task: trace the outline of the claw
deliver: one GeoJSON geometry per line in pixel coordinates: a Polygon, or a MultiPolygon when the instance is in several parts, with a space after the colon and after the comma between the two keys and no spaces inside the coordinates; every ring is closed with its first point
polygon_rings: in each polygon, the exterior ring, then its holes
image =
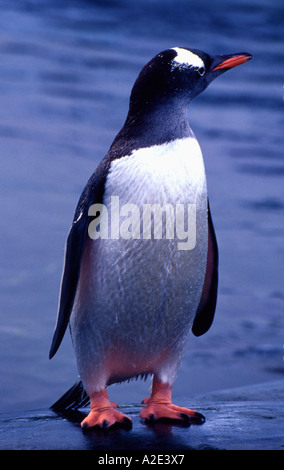
{"type": "Polygon", "coordinates": [[[191,424],[191,417],[188,415],[184,413],[180,413],[180,417],[181,417],[185,424],[185,425],[190,426],[191,424]]]}
{"type": "Polygon", "coordinates": [[[145,405],[149,402],[150,398],[151,397],[147,397],[143,399],[140,404],[145,404],[145,405]]]}
{"type": "Polygon", "coordinates": [[[102,428],[105,429],[107,429],[109,426],[109,422],[106,420],[104,420],[102,424],[102,428]]]}

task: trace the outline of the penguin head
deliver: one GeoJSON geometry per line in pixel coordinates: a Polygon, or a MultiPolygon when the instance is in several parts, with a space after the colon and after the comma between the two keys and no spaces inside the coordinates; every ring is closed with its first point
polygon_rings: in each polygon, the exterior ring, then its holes
{"type": "Polygon", "coordinates": [[[149,106],[175,100],[187,104],[196,96],[206,89],[209,84],[216,78],[226,71],[249,60],[253,57],[247,53],[239,53],[227,55],[221,55],[211,56],[199,50],[174,47],[158,54],[144,66],[137,79],[132,90],[130,102],[131,106],[139,105],[140,107],[149,106]]]}

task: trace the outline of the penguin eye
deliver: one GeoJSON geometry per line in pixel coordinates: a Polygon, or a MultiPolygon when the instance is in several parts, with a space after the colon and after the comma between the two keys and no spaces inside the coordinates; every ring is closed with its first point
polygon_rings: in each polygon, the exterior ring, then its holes
{"type": "Polygon", "coordinates": [[[199,76],[203,76],[205,72],[205,68],[204,67],[200,67],[198,70],[198,73],[201,75],[199,76]]]}

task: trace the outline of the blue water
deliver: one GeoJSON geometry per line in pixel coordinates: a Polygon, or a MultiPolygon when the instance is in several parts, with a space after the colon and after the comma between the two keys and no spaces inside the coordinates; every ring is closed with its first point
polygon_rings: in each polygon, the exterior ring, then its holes
{"type": "MultiPolygon", "coordinates": [[[[284,236],[284,169],[283,146],[284,9],[282,0],[187,0],[111,0],[89,1],[0,0],[0,56],[1,236],[0,411],[30,409],[50,406],[78,377],[71,342],[68,333],[54,360],[48,361],[48,352],[55,322],[65,240],[78,198],[87,180],[107,151],[114,137],[124,122],[131,87],[142,66],[159,51],[174,46],[194,47],[213,54],[247,51],[254,55],[254,60],[227,73],[213,83],[207,91],[193,102],[190,111],[190,123],[201,145],[204,154],[212,212],[220,250],[220,285],[216,320],[211,330],[201,338],[191,338],[174,390],[176,401],[181,396],[283,378],[284,236]]],[[[148,392],[150,382],[134,382],[109,388],[111,396],[120,403],[140,401],[148,392]]]]}

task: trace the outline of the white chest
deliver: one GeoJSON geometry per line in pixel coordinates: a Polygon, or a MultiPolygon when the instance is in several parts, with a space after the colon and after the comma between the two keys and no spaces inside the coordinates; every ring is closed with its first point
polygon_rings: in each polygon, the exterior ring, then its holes
{"type": "MultiPolygon", "coordinates": [[[[113,214],[111,207],[113,197],[119,198],[120,211],[125,206],[138,208],[141,219],[144,214],[142,208],[146,205],[165,207],[190,204],[195,206],[195,241],[188,251],[179,250],[176,229],[173,236],[163,236],[158,240],[152,231],[151,237],[143,237],[141,226],[135,236],[126,236],[116,233],[114,237],[109,231],[107,238],[94,240],[88,260],[91,273],[90,282],[91,291],[95,285],[97,291],[103,293],[107,303],[110,303],[109,311],[124,311],[125,316],[130,304],[138,316],[144,315],[147,310],[159,309],[164,302],[170,305],[167,299],[172,299],[171,310],[190,310],[189,303],[193,302],[192,315],[201,294],[206,265],[208,232],[207,225],[207,196],[206,181],[202,154],[196,138],[188,138],[159,146],[137,150],[130,155],[113,161],[106,182],[103,204],[107,208],[109,216],[113,214]]],[[[131,226],[133,235],[136,231],[131,226]]],[[[109,228],[113,224],[110,219],[109,228]]]]}
{"type": "Polygon", "coordinates": [[[186,138],[162,145],[149,148],[143,148],[135,151],[130,155],[116,160],[112,163],[107,180],[104,200],[104,204],[108,205],[110,201],[110,196],[116,195],[120,197],[120,202],[123,204],[131,203],[135,204],[154,203],[175,203],[179,202],[186,203],[197,203],[200,198],[207,197],[205,172],[202,155],[198,142],[195,138],[186,138]]]}
{"type": "MultiPolygon", "coordinates": [[[[126,345],[134,358],[181,344],[187,335],[193,321],[201,295],[206,267],[208,235],[207,220],[207,194],[205,173],[201,151],[196,139],[190,138],[155,147],[141,149],[112,163],[106,182],[103,204],[111,214],[111,201],[114,196],[119,197],[119,206],[131,204],[140,208],[145,204],[196,204],[196,244],[194,249],[185,251],[177,249],[176,239],[141,239],[117,237],[88,240],[83,259],[77,297],[72,318],[74,332],[78,321],[83,321],[84,337],[89,337],[88,350],[92,350],[94,355],[116,343],[123,349],[126,345]]],[[[78,340],[81,346],[81,333],[78,340]]]]}

